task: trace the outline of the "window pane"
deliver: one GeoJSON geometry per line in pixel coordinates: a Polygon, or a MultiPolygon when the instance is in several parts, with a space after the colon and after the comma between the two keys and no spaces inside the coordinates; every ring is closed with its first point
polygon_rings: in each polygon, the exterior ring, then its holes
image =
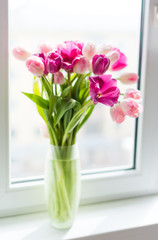
{"type": "MultiPolygon", "coordinates": [[[[137,0],[130,1],[128,0],[100,0],[96,1],[86,0],[81,0],[77,2],[70,0],[65,1],[61,0],[56,1],[52,0],[10,0],[9,5],[10,35],[10,48],[16,45],[20,45],[28,49],[33,52],[37,51],[37,46],[41,41],[45,41],[49,44],[53,46],[66,40],[92,41],[98,44],[104,42],[118,47],[128,56],[128,68],[124,71],[131,72],[137,72],[138,66],[139,41],[140,29],[141,1],[137,0]]],[[[16,60],[10,54],[10,116],[11,138],[11,175],[13,179],[27,177],[33,177],[43,175],[44,163],[47,147],[49,141],[42,136],[40,129],[42,122],[33,103],[26,98],[21,92],[32,92],[32,83],[33,77],[27,70],[24,63],[16,60]]],[[[80,154],[82,170],[86,171],[92,170],[109,170],[128,169],[133,167],[135,121],[129,118],[121,125],[116,125],[111,119],[109,112],[109,108],[98,104],[95,109],[89,121],[80,131],[78,135],[78,142],[80,150],[80,154]]],[[[122,86],[122,91],[126,88],[122,86]]]]}

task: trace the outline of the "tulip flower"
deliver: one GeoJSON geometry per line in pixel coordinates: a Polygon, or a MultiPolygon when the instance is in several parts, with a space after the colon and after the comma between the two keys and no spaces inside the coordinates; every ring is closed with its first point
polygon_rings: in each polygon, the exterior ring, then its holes
{"type": "Polygon", "coordinates": [[[43,75],[44,73],[44,64],[40,57],[36,56],[33,56],[29,57],[26,61],[26,65],[29,71],[35,75],[35,76],[39,76],[39,77],[43,75]]]}
{"type": "Polygon", "coordinates": [[[92,64],[93,72],[95,75],[102,75],[108,68],[110,64],[110,60],[104,55],[95,55],[92,60],[92,64]]]}
{"type": "Polygon", "coordinates": [[[131,98],[137,100],[141,100],[141,95],[140,91],[135,89],[130,88],[126,90],[124,97],[126,99],[127,98],[131,98]]]}
{"type": "Polygon", "coordinates": [[[126,67],[127,65],[127,58],[119,49],[115,48],[113,50],[118,52],[120,55],[119,59],[112,65],[110,70],[113,71],[118,71],[126,67]]]}
{"type": "Polygon", "coordinates": [[[110,114],[112,118],[112,120],[119,124],[123,122],[125,119],[125,114],[122,109],[121,110],[120,104],[118,104],[114,105],[111,109],[110,107],[110,114]]]}
{"type": "Polygon", "coordinates": [[[125,114],[126,115],[133,118],[137,118],[142,111],[143,113],[143,109],[142,105],[139,104],[136,100],[128,98],[129,99],[124,99],[120,104],[121,109],[122,109],[125,114]]]}
{"type": "Polygon", "coordinates": [[[101,43],[97,49],[97,54],[104,54],[105,55],[111,51],[112,51],[112,46],[110,45],[108,45],[104,43],[102,43],[102,45],[101,43]]]}
{"type": "Polygon", "coordinates": [[[30,53],[24,49],[18,46],[16,48],[15,46],[12,50],[12,53],[15,58],[19,60],[24,61],[29,57],[31,56],[31,53],[30,53]]]}
{"type": "Polygon", "coordinates": [[[127,74],[122,74],[119,78],[120,81],[125,84],[133,84],[138,82],[139,78],[139,76],[135,73],[125,73],[127,74]]]}
{"type": "Polygon", "coordinates": [[[83,56],[89,59],[89,60],[93,58],[92,57],[96,54],[96,45],[92,42],[88,42],[86,43],[85,43],[82,50],[83,56]]]}
{"type": "Polygon", "coordinates": [[[89,69],[89,60],[87,58],[83,57],[78,57],[74,59],[73,64],[73,72],[80,74],[85,74],[89,69]]]}
{"type": "Polygon", "coordinates": [[[55,73],[54,74],[54,83],[57,84],[61,85],[65,83],[65,79],[63,74],[61,72],[57,72],[55,73]]]}
{"type": "Polygon", "coordinates": [[[44,65],[44,74],[47,75],[48,73],[46,66],[46,60],[47,58],[45,53],[40,53],[36,54],[33,55],[40,57],[44,65]]]}
{"type": "Polygon", "coordinates": [[[46,61],[46,67],[48,72],[53,74],[54,73],[58,72],[60,70],[61,66],[62,59],[61,58],[57,53],[52,52],[50,53],[49,53],[47,58],[46,61]]]}
{"type": "Polygon", "coordinates": [[[58,45],[57,49],[57,53],[61,56],[63,60],[62,62],[62,66],[61,66],[64,70],[68,71],[72,71],[72,67],[73,67],[72,63],[75,58],[81,56],[82,54],[83,43],[82,43],[75,41],[67,41],[62,45],[58,45]]]}
{"type": "Polygon", "coordinates": [[[120,53],[117,51],[112,51],[108,53],[107,56],[110,60],[110,66],[113,65],[117,60],[118,62],[118,60],[120,57],[120,53]]]}
{"type": "Polygon", "coordinates": [[[118,102],[118,99],[120,95],[120,91],[118,87],[117,86],[117,80],[110,78],[113,76],[111,75],[101,75],[99,76],[89,77],[90,83],[90,92],[91,100],[96,104],[99,102],[106,105],[111,107],[118,102]]]}

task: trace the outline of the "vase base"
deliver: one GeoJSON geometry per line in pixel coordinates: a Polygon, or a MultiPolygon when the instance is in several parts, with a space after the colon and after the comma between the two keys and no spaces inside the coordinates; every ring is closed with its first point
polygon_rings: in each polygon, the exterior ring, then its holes
{"type": "Polygon", "coordinates": [[[69,229],[72,227],[73,223],[72,221],[64,222],[65,223],[60,222],[62,223],[58,222],[60,223],[56,222],[50,221],[51,226],[54,228],[60,230],[58,229],[62,230],[69,229]]]}

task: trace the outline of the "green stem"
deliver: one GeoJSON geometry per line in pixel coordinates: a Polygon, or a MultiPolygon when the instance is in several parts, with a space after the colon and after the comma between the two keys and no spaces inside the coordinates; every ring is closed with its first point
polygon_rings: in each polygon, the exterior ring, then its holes
{"type": "MultiPolygon", "coordinates": [[[[68,86],[71,86],[70,77],[70,72],[68,70],[68,86]]],[[[71,99],[71,87],[69,93],[71,99]]]]}
{"type": "Polygon", "coordinates": [[[55,84],[55,94],[57,97],[57,84],[55,84]]]}
{"type": "Polygon", "coordinates": [[[63,196],[64,196],[63,200],[64,200],[70,216],[71,218],[71,214],[72,215],[70,206],[68,197],[66,189],[64,180],[64,176],[61,166],[60,159],[59,161],[55,161],[57,174],[58,175],[59,183],[61,184],[62,192],[63,196]]]}

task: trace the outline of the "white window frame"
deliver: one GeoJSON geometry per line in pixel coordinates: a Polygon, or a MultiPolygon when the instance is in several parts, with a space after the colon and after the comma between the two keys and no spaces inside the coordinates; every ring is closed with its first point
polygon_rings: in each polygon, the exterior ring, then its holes
{"type": "MultiPolygon", "coordinates": [[[[101,173],[82,176],[82,181],[81,204],[86,204],[143,195],[158,193],[158,148],[155,143],[158,143],[158,130],[157,126],[158,120],[157,99],[158,79],[154,76],[158,76],[158,47],[157,43],[158,33],[158,27],[154,23],[154,6],[158,4],[158,0],[147,0],[144,12],[145,16],[143,36],[143,46],[141,56],[141,89],[144,94],[144,112],[139,119],[139,124],[137,144],[137,153],[136,168],[126,171],[121,171],[105,173],[101,173]]],[[[9,87],[8,78],[9,77],[8,70],[8,5],[7,0],[1,0],[0,3],[0,58],[0,217],[7,216],[29,212],[34,212],[45,209],[44,198],[43,181],[38,181],[19,184],[15,184],[11,187],[9,180],[10,178],[9,165],[10,167],[9,144],[10,139],[9,134],[9,106],[8,91],[9,87]]]]}

